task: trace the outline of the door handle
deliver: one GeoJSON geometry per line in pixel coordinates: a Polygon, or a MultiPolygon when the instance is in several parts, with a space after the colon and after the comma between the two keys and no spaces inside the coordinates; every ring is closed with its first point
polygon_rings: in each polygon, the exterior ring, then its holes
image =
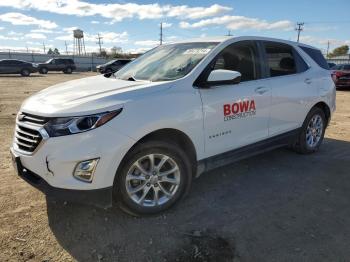
{"type": "Polygon", "coordinates": [[[261,95],[267,92],[268,92],[268,88],[264,87],[259,87],[255,89],[255,92],[261,95]]]}
{"type": "Polygon", "coordinates": [[[307,84],[311,84],[312,82],[313,81],[309,78],[307,78],[303,81],[307,84]]]}

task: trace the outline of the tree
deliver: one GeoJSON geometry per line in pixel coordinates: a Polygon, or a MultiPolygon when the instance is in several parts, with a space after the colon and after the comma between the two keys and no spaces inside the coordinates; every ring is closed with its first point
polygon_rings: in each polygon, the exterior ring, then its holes
{"type": "Polygon", "coordinates": [[[106,50],[102,49],[100,53],[100,56],[103,57],[107,57],[107,53],[106,50]]]}
{"type": "Polygon", "coordinates": [[[117,54],[123,53],[122,52],[122,48],[121,47],[117,47],[115,46],[111,48],[111,55],[114,56],[117,54]]]}
{"type": "Polygon", "coordinates": [[[53,51],[52,48],[49,48],[48,52],[47,53],[47,54],[52,55],[60,55],[60,53],[58,49],[56,48],[55,47],[53,51]]]}
{"type": "Polygon", "coordinates": [[[334,49],[331,53],[329,53],[328,57],[332,57],[341,56],[347,55],[349,51],[349,47],[348,45],[345,45],[338,47],[334,49]]]}
{"type": "Polygon", "coordinates": [[[60,55],[60,53],[58,49],[56,48],[55,47],[54,51],[53,51],[55,55],[60,55]]]}

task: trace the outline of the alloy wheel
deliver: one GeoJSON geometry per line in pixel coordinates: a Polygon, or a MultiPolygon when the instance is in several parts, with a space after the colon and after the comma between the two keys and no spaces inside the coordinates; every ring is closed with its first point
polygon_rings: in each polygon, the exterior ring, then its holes
{"type": "Polygon", "coordinates": [[[170,157],[163,154],[149,154],[140,158],[132,164],[126,176],[125,185],[128,196],[137,204],[144,207],[157,206],[163,205],[173,198],[179,188],[180,180],[180,170],[178,164],[170,157]]]}
{"type": "Polygon", "coordinates": [[[315,148],[318,144],[322,137],[323,129],[323,121],[321,116],[317,114],[315,114],[311,119],[307,127],[306,134],[306,141],[307,145],[311,148],[315,148]]]}

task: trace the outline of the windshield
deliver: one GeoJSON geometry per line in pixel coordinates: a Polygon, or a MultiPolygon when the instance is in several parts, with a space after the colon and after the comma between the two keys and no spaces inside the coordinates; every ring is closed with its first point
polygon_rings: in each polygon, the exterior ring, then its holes
{"type": "Polygon", "coordinates": [[[205,43],[199,42],[197,43],[184,43],[167,45],[163,45],[149,51],[137,59],[129,63],[115,74],[116,78],[127,80],[130,79],[138,80],[161,81],[168,81],[178,79],[183,77],[189,73],[218,43],[205,43]]]}

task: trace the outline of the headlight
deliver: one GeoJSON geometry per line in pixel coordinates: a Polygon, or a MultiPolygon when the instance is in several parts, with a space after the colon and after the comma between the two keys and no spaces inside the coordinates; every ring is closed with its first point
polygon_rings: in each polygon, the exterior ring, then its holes
{"type": "Polygon", "coordinates": [[[118,115],[122,110],[122,108],[115,111],[86,116],[76,117],[62,117],[54,118],[48,121],[44,126],[45,130],[46,130],[50,137],[54,137],[67,135],[79,133],[91,130],[96,128],[106,123],[118,115]]]}

